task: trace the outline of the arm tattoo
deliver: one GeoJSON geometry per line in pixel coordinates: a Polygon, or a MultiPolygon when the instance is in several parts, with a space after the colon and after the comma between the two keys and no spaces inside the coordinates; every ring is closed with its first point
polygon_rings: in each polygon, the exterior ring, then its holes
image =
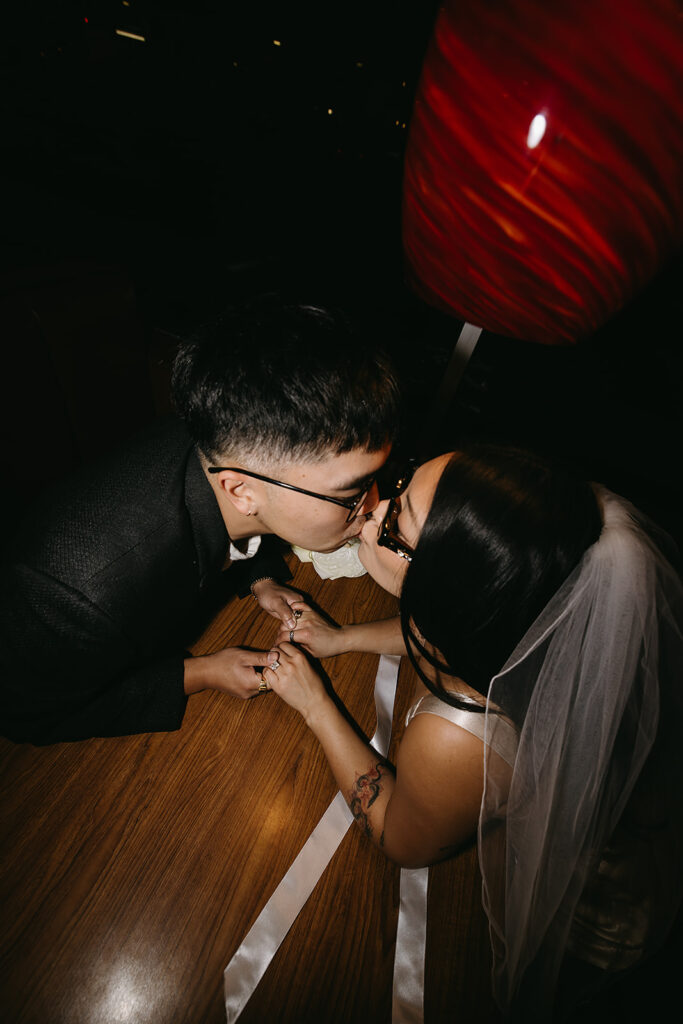
{"type": "Polygon", "coordinates": [[[380,794],[383,788],[381,782],[382,776],[387,774],[388,766],[386,762],[380,761],[369,767],[365,773],[357,777],[349,796],[349,806],[355,820],[366,836],[372,839],[373,831],[367,816],[369,809],[380,794]]]}

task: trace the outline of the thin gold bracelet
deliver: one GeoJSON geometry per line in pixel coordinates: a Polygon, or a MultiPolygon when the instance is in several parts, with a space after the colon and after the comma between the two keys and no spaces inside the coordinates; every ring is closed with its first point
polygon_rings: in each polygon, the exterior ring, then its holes
{"type": "Polygon", "coordinates": [[[255,595],[253,589],[255,585],[261,582],[265,581],[269,581],[276,582],[273,577],[269,576],[261,577],[253,581],[250,585],[250,591],[255,600],[258,600],[257,595],[255,595]]]}

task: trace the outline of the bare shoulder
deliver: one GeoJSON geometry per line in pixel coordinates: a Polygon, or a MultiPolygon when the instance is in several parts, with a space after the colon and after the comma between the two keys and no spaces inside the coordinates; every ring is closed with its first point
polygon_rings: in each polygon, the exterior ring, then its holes
{"type": "Polygon", "coordinates": [[[387,809],[385,827],[387,853],[407,866],[417,866],[432,863],[452,855],[475,835],[483,789],[484,767],[484,745],[481,739],[447,719],[434,714],[418,714],[409,724],[399,747],[395,788],[387,809]]]}
{"type": "Polygon", "coordinates": [[[407,727],[400,745],[398,765],[412,766],[425,776],[429,773],[451,775],[452,771],[467,772],[483,784],[484,743],[480,737],[448,719],[437,714],[422,713],[416,715],[407,727]]]}

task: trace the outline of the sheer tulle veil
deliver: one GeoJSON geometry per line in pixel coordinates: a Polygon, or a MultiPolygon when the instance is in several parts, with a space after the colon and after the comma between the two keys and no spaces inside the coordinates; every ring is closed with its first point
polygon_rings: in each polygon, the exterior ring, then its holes
{"type": "Polygon", "coordinates": [[[525,1021],[552,1019],[558,979],[566,952],[599,966],[604,977],[641,959],[662,943],[674,919],[681,895],[681,769],[683,642],[683,593],[680,578],[653,539],[656,531],[628,503],[603,489],[595,488],[603,511],[603,532],[529,630],[490,686],[487,703],[485,785],[479,828],[479,845],[484,905],[489,921],[494,958],[493,991],[501,1008],[525,1021]],[[518,748],[511,766],[495,753],[495,732],[504,718],[518,729],[518,748]]]}

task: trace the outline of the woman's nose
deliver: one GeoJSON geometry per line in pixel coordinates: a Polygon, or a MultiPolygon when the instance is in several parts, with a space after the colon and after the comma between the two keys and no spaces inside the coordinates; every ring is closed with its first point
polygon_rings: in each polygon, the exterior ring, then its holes
{"type": "Polygon", "coordinates": [[[377,507],[379,502],[379,492],[377,482],[373,483],[366,496],[361,506],[360,512],[367,516],[371,516],[377,507]]]}
{"type": "Polygon", "coordinates": [[[387,498],[379,502],[378,494],[371,510],[366,513],[366,522],[373,524],[374,528],[378,529],[382,522],[386,514],[387,508],[389,503],[387,498]]]}

